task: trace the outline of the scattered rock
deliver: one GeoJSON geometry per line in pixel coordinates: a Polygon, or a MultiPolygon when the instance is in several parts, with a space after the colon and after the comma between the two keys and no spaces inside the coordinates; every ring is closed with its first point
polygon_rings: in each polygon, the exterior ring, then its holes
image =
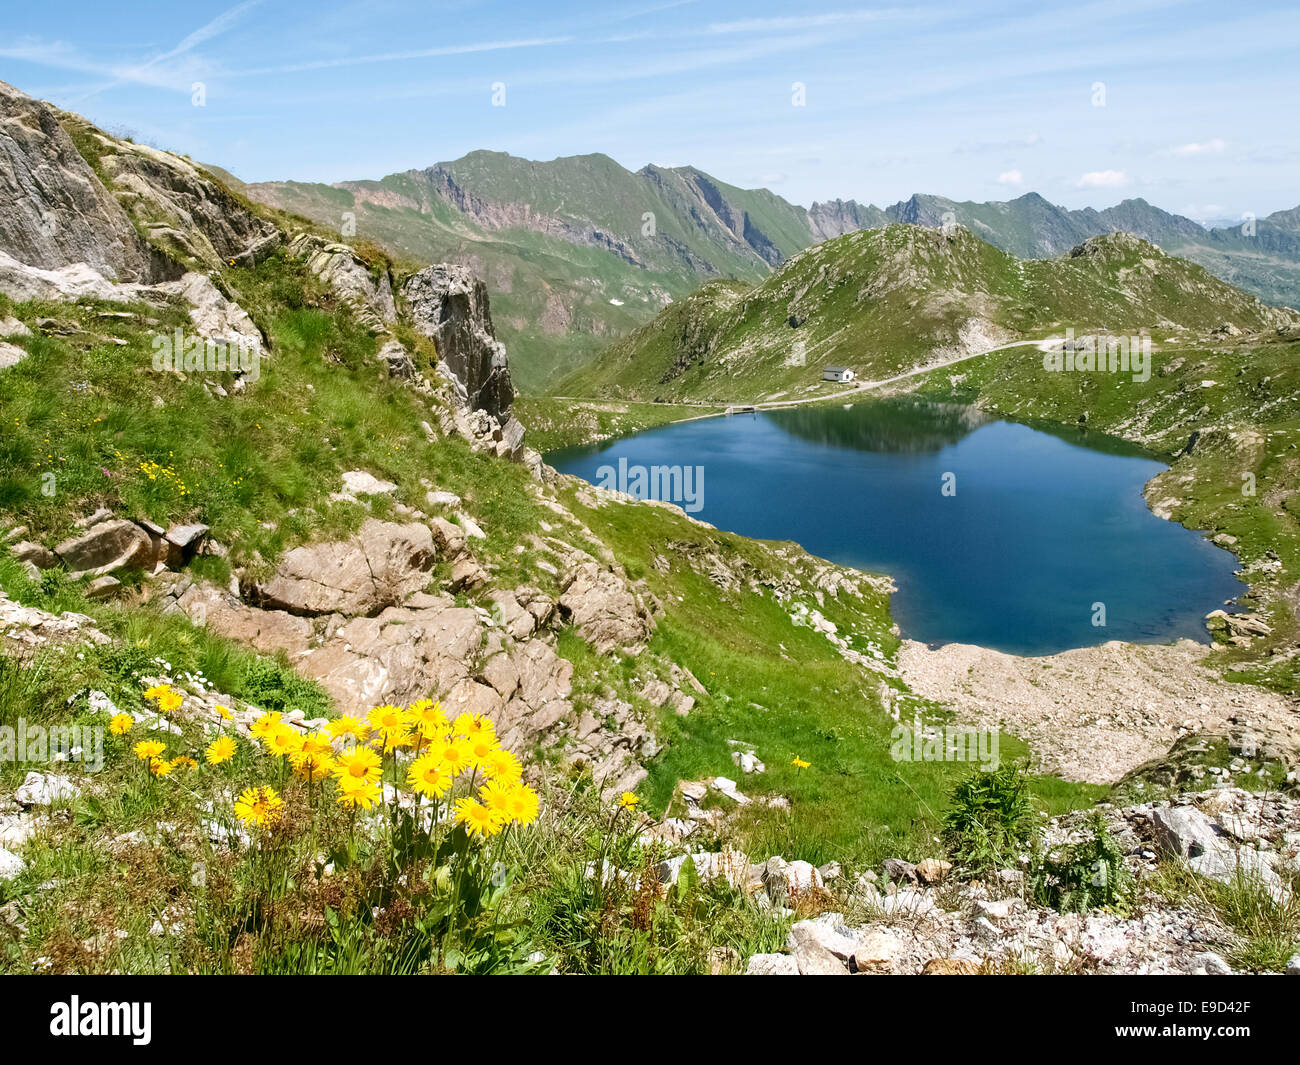
{"type": "Polygon", "coordinates": [[[0,883],[12,879],[20,875],[26,868],[25,864],[21,857],[5,849],[0,848],[0,883]]]}
{"type": "Polygon", "coordinates": [[[943,882],[951,871],[953,867],[952,863],[945,860],[933,859],[925,859],[915,865],[915,871],[922,884],[933,885],[943,882]]]}
{"type": "Polygon", "coordinates": [[[753,955],[749,960],[745,971],[745,975],[763,975],[796,976],[801,974],[797,962],[792,956],[787,954],[774,953],[753,955]]]}
{"type": "Polygon", "coordinates": [[[44,774],[34,771],[28,773],[23,783],[15,793],[14,798],[21,806],[48,806],[53,804],[66,802],[80,795],[80,788],[68,777],[55,774],[44,774]]]}

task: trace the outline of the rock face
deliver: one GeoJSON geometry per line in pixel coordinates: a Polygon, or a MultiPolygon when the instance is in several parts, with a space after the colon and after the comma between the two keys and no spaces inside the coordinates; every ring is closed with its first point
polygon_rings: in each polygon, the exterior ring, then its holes
{"type": "Polygon", "coordinates": [[[253,214],[188,159],[150,147],[91,134],[107,149],[100,160],[117,201],[143,226],[151,241],[192,266],[214,269],[227,264],[251,265],[264,258],[281,243],[279,232],[272,223],[253,214]]]}
{"type": "MultiPolygon", "coordinates": [[[[52,269],[48,269],[23,263],[0,249],[0,292],[16,301],[41,300],[54,301],[90,298],[125,302],[139,297],[139,286],[134,283],[118,285],[84,262],[52,269]]],[[[0,242],[6,238],[0,233],[0,242]]]]}
{"type": "Polygon", "coordinates": [[[617,573],[595,562],[581,562],[565,575],[558,604],[562,617],[571,622],[582,636],[600,653],[605,654],[617,649],[626,649],[632,654],[644,647],[654,625],[648,611],[617,573]]]}
{"type": "Polygon", "coordinates": [[[421,589],[428,582],[428,572],[437,557],[432,534],[427,526],[417,523],[403,525],[369,519],[352,540],[303,546],[287,552],[271,580],[253,585],[250,596],[264,607],[307,616],[338,613],[350,616],[371,615],[421,589]]]}
{"type": "Polygon", "coordinates": [[[44,269],[53,269],[84,262],[104,277],[122,281],[155,280],[151,250],[137,234],[126,211],[104,187],[61,126],[57,110],[0,81],[0,199],[6,206],[0,214],[0,246],[20,262],[44,269]]]}
{"type": "Polygon", "coordinates": [[[407,280],[402,289],[413,325],[436,343],[440,368],[445,367],[454,377],[454,383],[469,408],[486,412],[505,422],[514,395],[504,345],[497,341],[493,331],[486,285],[464,266],[440,264],[425,268],[407,280]]]}

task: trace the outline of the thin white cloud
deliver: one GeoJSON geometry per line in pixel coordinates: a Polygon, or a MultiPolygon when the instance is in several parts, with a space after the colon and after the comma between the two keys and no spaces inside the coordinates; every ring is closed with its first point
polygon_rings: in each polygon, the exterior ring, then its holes
{"type": "Polygon", "coordinates": [[[539,47],[571,43],[574,39],[568,36],[482,42],[460,45],[451,45],[425,49],[308,61],[300,63],[240,70],[233,72],[242,76],[291,73],[375,63],[382,63],[444,56],[539,47]]]}
{"type": "Polygon", "coordinates": [[[1109,170],[1084,173],[1075,184],[1081,188],[1120,188],[1129,184],[1129,179],[1124,171],[1109,170]]]}
{"type": "Polygon", "coordinates": [[[852,24],[872,23],[915,16],[920,13],[906,8],[890,8],[888,9],[861,10],[804,15],[741,19],[732,21],[711,23],[706,28],[707,32],[715,34],[783,32],[794,30],[800,31],[852,24]]]}
{"type": "Polygon", "coordinates": [[[1182,157],[1192,157],[1201,155],[1222,153],[1226,146],[1226,141],[1220,138],[1214,138],[1207,141],[1189,143],[1172,149],[1172,154],[1182,157]]]}
{"type": "Polygon", "coordinates": [[[997,183],[1007,185],[1019,187],[1024,184],[1023,174],[1017,169],[1013,169],[1000,173],[997,178],[997,183]]]}
{"type": "Polygon", "coordinates": [[[262,0],[246,0],[228,9],[186,36],[173,48],[157,55],[140,65],[117,71],[114,80],[94,88],[73,103],[78,105],[88,98],[126,83],[138,83],[144,74],[153,68],[189,53],[197,46],[229,30],[248,12],[257,6],[262,0]]]}

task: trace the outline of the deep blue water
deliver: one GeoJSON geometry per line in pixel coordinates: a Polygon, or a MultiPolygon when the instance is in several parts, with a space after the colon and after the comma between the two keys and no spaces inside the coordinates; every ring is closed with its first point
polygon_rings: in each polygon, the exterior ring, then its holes
{"type": "Polygon", "coordinates": [[[547,457],[556,468],[600,484],[604,465],[703,467],[702,506],[692,516],[750,537],[796,541],[815,555],[896,578],[893,613],[905,635],[923,641],[972,643],[1020,654],[1038,655],[1112,640],[1161,643],[1180,637],[1207,640],[1202,617],[1245,591],[1233,574],[1237,560],[1198,533],[1152,515],[1142,499],[1142,486],[1164,465],[1098,434],[1049,433],[1002,421],[985,421],[970,408],[903,401],[858,404],[851,408],[805,408],[680,423],[611,443],[559,451],[547,457]],[[1104,604],[1105,626],[1093,625],[1097,603],[1104,604]],[[941,492],[947,474],[956,494],[941,492]]]}

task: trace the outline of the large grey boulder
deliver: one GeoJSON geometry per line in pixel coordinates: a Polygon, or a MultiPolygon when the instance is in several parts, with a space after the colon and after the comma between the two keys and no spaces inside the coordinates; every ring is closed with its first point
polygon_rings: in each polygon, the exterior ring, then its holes
{"type": "Polygon", "coordinates": [[[97,577],[127,569],[145,569],[151,566],[155,558],[154,542],[145,530],[131,521],[123,519],[113,519],[98,523],[79,536],[66,540],[55,547],[54,552],[65,564],[73,577],[97,577]]]}
{"type": "MultiPolygon", "coordinates": [[[[261,332],[247,312],[237,303],[227,298],[208,275],[192,270],[176,281],[161,283],[152,287],[155,291],[182,299],[189,305],[189,315],[198,336],[232,346],[243,352],[252,353],[260,357],[266,353],[261,332]]],[[[177,362],[182,360],[177,352],[177,362]]]]}
{"type": "Polygon", "coordinates": [[[348,616],[369,616],[400,602],[407,596],[423,588],[429,579],[428,572],[437,557],[433,536],[427,526],[419,523],[399,524],[368,519],[353,539],[302,546],[287,552],[272,579],[252,585],[249,596],[265,608],[284,610],[292,614],[308,616],[336,613],[348,616]]]}
{"type": "Polygon", "coordinates": [[[1202,811],[1190,806],[1172,806],[1155,809],[1152,816],[1155,839],[1158,849],[1171,856],[1187,859],[1223,849],[1226,843],[1224,834],[1202,811]]]}
{"type": "Polygon", "coordinates": [[[402,289],[411,320],[418,330],[435,341],[440,371],[451,374],[468,408],[484,411],[504,421],[514,396],[505,347],[494,336],[486,285],[465,266],[439,264],[425,268],[408,279],[402,289]]]}
{"type": "Polygon", "coordinates": [[[136,231],[126,211],[104,187],[60,124],[60,111],[25,94],[8,84],[0,81],[0,201],[6,206],[0,213],[0,249],[21,263],[44,269],[56,269],[81,262],[106,279],[126,281],[155,280],[152,252],[136,231]]]}

